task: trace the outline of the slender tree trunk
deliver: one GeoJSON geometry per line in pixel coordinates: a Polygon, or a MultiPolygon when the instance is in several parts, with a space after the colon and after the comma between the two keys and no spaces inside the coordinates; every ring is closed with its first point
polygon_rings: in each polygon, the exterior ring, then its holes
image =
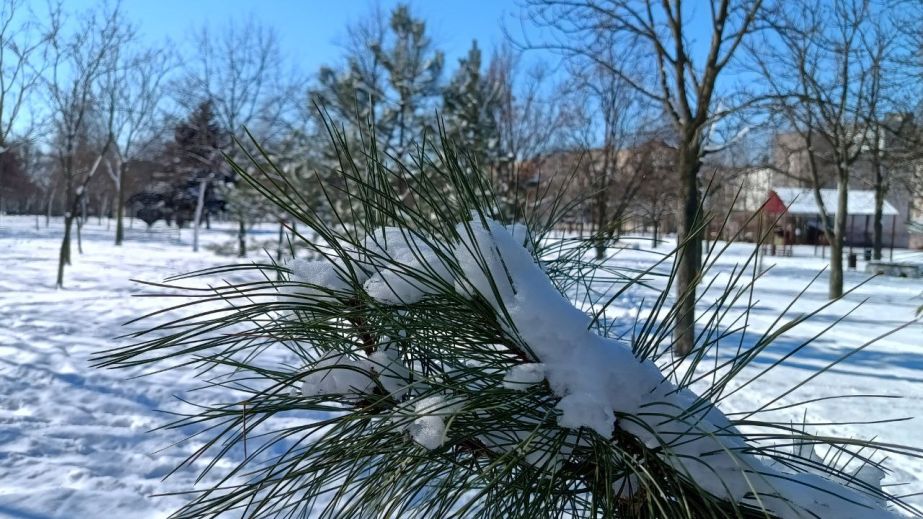
{"type": "Polygon", "coordinates": [[[63,287],[63,282],[64,268],[65,264],[69,264],[69,259],[70,237],[73,217],[69,213],[65,213],[65,231],[61,246],[57,273],[56,285],[59,289],[63,287]]]}
{"type": "Polygon", "coordinates": [[[84,219],[77,217],[76,232],[78,249],[78,253],[82,255],[83,254],[82,245],[82,228],[84,219]]]}
{"type": "Polygon", "coordinates": [[[80,194],[78,194],[75,200],[75,206],[78,210],[78,215],[77,219],[76,230],[78,249],[78,253],[82,255],[83,254],[82,245],[82,228],[87,219],[86,202],[86,197],[83,196],[82,189],[80,194]]]}
{"type": "Polygon", "coordinates": [[[240,257],[246,257],[247,250],[246,243],[246,224],[243,218],[240,218],[238,221],[239,226],[238,229],[239,252],[238,255],[240,257]]]}
{"type": "MultiPolygon", "coordinates": [[[[605,256],[607,242],[608,238],[611,234],[607,228],[608,218],[608,209],[606,196],[608,195],[607,182],[606,178],[603,176],[601,186],[597,186],[597,192],[594,198],[595,211],[593,211],[595,218],[596,233],[595,256],[597,260],[602,260],[605,256]]],[[[604,169],[607,161],[604,161],[604,169]]],[[[601,174],[605,176],[605,171],[601,174]]]]}
{"type": "Polygon", "coordinates": [[[198,252],[198,244],[199,228],[201,221],[203,211],[205,190],[206,190],[207,180],[201,180],[197,199],[197,203],[194,216],[193,229],[193,252],[198,252]]]}
{"type": "MultiPolygon", "coordinates": [[[[76,211],[68,212],[68,206],[75,197],[73,182],[73,144],[69,142],[67,146],[64,169],[65,177],[64,211],[65,215],[65,232],[61,255],[63,264],[71,265],[71,249],[70,244],[71,234],[70,229],[76,211]]],[[[61,266],[59,275],[58,286],[63,282],[63,266],[61,266]]],[[[71,141],[74,139],[67,139],[71,141]]]]}
{"type": "Polygon", "coordinates": [[[652,246],[656,249],[659,243],[659,237],[658,233],[659,227],[659,219],[655,218],[653,221],[652,232],[653,230],[652,239],[652,246]]]}
{"type": "Polygon", "coordinates": [[[696,286],[699,277],[701,249],[700,210],[700,198],[697,180],[697,176],[700,165],[697,153],[687,145],[681,145],[678,151],[678,169],[682,191],[679,199],[678,210],[679,217],[677,232],[677,241],[678,253],[675,280],[677,303],[677,312],[674,333],[673,351],[676,355],[683,356],[691,352],[695,342],[695,314],[696,286]]]}
{"type": "Polygon", "coordinates": [[[280,218],[279,223],[279,228],[278,241],[276,261],[280,263],[283,255],[284,239],[284,220],[280,218]]]}
{"type": "Polygon", "coordinates": [[[884,177],[880,160],[875,160],[875,178],[874,182],[875,202],[873,221],[873,259],[878,260],[882,260],[883,228],[883,208],[887,187],[885,184],[884,177]]]}
{"type": "Polygon", "coordinates": [[[115,213],[116,222],[115,239],[115,245],[118,246],[122,245],[124,238],[123,213],[124,211],[124,188],[127,171],[127,162],[120,161],[117,173],[118,178],[115,213]]]}
{"type": "Polygon", "coordinates": [[[831,257],[830,261],[831,267],[828,295],[830,299],[835,299],[843,296],[843,252],[846,230],[847,212],[848,176],[845,177],[841,172],[838,180],[837,191],[837,212],[835,216],[833,239],[831,243],[831,257]]]}

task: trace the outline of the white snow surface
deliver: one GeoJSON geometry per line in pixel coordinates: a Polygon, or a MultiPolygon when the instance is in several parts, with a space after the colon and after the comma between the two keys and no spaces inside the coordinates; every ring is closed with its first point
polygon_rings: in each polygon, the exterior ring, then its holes
{"type": "Polygon", "coordinates": [[[461,407],[459,402],[450,400],[442,395],[433,395],[417,399],[413,403],[413,413],[418,417],[406,428],[413,440],[425,448],[431,450],[439,448],[445,443],[447,436],[447,419],[461,407]]]}
{"type": "MultiPolygon", "coordinates": [[[[196,485],[195,477],[211,458],[200,460],[163,481],[165,476],[204,443],[201,438],[171,446],[185,439],[192,430],[151,430],[176,419],[160,411],[193,412],[193,408],[178,401],[176,396],[211,405],[231,400],[226,393],[212,390],[189,392],[202,385],[193,368],[130,378],[152,370],[145,368],[118,370],[92,369],[89,360],[92,353],[132,342],[115,337],[147,328],[153,322],[122,325],[129,320],[183,301],[176,298],[132,297],[165,290],[142,286],[131,279],[161,282],[168,276],[235,262],[237,258],[219,257],[204,249],[192,254],[192,231],[156,226],[148,233],[141,221],[126,222],[126,241],[122,247],[113,246],[114,223],[92,219],[83,227],[83,254],[78,253],[76,238],[73,244],[73,265],[65,269],[65,289],[53,287],[64,219],[53,219],[46,230],[43,217],[36,231],[34,217],[0,216],[0,519],[165,518],[188,500],[183,496],[151,497],[155,494],[205,488],[217,481],[213,475],[196,485]]],[[[233,227],[213,223],[213,230],[201,230],[200,245],[234,240],[233,227]]],[[[235,449],[217,468],[224,471],[243,459],[243,451],[235,449]]],[[[305,413],[287,425],[325,417],[316,413],[305,413]]],[[[269,229],[255,229],[253,234],[269,240],[276,235],[269,229]]],[[[270,362],[295,362],[280,354],[270,362]]],[[[262,251],[254,253],[254,260],[263,260],[262,251]]],[[[181,283],[197,287],[196,279],[181,283]]]]}
{"type": "Polygon", "coordinates": [[[504,377],[503,384],[506,389],[522,390],[526,389],[530,386],[537,384],[543,381],[545,377],[545,365],[541,363],[526,363],[516,365],[509,369],[504,377]]]}
{"type": "MultiPolygon", "coordinates": [[[[229,399],[212,391],[188,392],[199,385],[192,368],[128,379],[149,370],[143,367],[115,371],[90,369],[87,362],[92,353],[128,341],[113,338],[145,327],[145,323],[121,326],[122,322],[180,301],[130,296],[154,291],[129,280],[160,281],[167,276],[231,262],[231,258],[191,252],[191,232],[157,227],[146,233],[138,221],[122,248],[111,245],[112,231],[92,220],[83,228],[83,254],[74,253],[74,265],[66,270],[66,289],[54,289],[54,276],[62,219],[54,219],[50,228],[35,230],[33,217],[1,216],[0,222],[0,516],[25,519],[87,517],[165,517],[186,499],[181,496],[150,497],[154,494],[205,487],[213,478],[194,485],[195,476],[207,459],[162,480],[168,472],[201,445],[201,439],[175,445],[188,431],[150,430],[171,420],[157,410],[188,411],[173,395],[199,402],[223,402],[229,399]]],[[[810,431],[841,436],[871,438],[923,448],[919,419],[888,423],[827,424],[919,416],[923,406],[923,326],[916,322],[875,342],[790,394],[783,392],[853,349],[912,320],[923,290],[923,280],[878,277],[856,289],[843,300],[821,311],[811,322],[787,332],[740,374],[734,389],[851,310],[847,318],[771,372],[720,403],[723,413],[753,410],[783,395],[757,416],[800,424],[803,409],[784,405],[839,394],[857,396],[875,394],[894,398],[818,400],[806,406],[810,431]]],[[[774,326],[775,319],[826,263],[808,247],[796,247],[794,258],[765,258],[776,267],[758,281],[747,331],[731,335],[725,348],[730,355],[740,342],[745,347],[774,326]]],[[[906,483],[895,492],[908,495],[923,492],[923,468],[917,460],[890,454],[883,484],[906,483]]],[[[606,319],[627,320],[645,312],[652,293],[640,287],[625,294],[603,315],[606,319]]],[[[624,248],[610,261],[617,266],[647,268],[672,246],[664,243],[652,254],[623,239],[624,248]]],[[[434,446],[447,435],[444,412],[424,415],[417,440],[434,446]]],[[[732,245],[715,268],[719,286],[751,250],[748,244],[732,245]]],[[[789,317],[825,304],[826,273],[789,311],[789,317]]],[[[551,368],[546,375],[553,387],[579,401],[582,385],[551,368]]],[[[561,317],[575,336],[555,331],[561,349],[573,348],[581,320],[569,313],[561,317]]],[[[614,394],[627,407],[639,392],[618,379],[604,382],[625,392],[614,394]]],[[[227,241],[233,236],[231,229],[202,230],[201,241],[227,241]]],[[[803,486],[781,480],[771,482],[782,493],[802,493],[803,486]]],[[[602,431],[603,424],[575,409],[579,422],[602,431]]],[[[867,279],[861,272],[846,272],[848,289],[867,279]]],[[[524,306],[517,319],[547,327],[524,306]]],[[[231,451],[231,459],[218,465],[227,470],[243,453],[231,451]]],[[[901,261],[923,261],[921,256],[899,251],[901,261]]],[[[547,308],[564,310],[569,301],[562,297],[547,308]]],[[[923,496],[907,498],[914,506],[923,506],[923,496]]],[[[500,294],[514,303],[520,291],[500,294]]],[[[820,514],[825,517],[850,517],[838,511],[820,514]]],[[[812,482],[826,488],[827,481],[813,475],[812,482]]],[[[644,378],[654,373],[637,362],[644,378]]],[[[536,274],[534,268],[519,275],[521,280],[536,274]]],[[[710,422],[720,422],[720,414],[709,413],[710,422]]],[[[385,361],[369,357],[373,369],[385,361]]],[[[275,229],[253,230],[271,237],[275,229]]],[[[526,338],[540,343],[550,335],[526,338]]],[[[321,419],[321,414],[292,420],[321,419]]],[[[698,310],[704,311],[709,298],[705,297],[698,310]]],[[[554,357],[541,362],[554,365],[554,357]]],[[[866,509],[863,517],[876,517],[866,509]]]]}

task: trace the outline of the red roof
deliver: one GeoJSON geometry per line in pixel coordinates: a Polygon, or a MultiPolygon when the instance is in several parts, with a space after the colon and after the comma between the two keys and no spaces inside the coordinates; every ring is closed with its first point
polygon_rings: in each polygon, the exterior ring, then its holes
{"type": "Polygon", "coordinates": [[[780,215],[786,212],[786,206],[784,203],[774,190],[769,192],[769,197],[764,207],[764,209],[767,213],[775,215],[780,215]]]}

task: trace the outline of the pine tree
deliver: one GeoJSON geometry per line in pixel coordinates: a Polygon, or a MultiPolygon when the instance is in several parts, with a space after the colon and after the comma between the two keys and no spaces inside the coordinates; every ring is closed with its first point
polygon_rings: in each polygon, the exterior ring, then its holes
{"type": "Polygon", "coordinates": [[[466,57],[459,60],[459,66],[443,93],[443,115],[448,136],[465,150],[475,164],[471,165],[488,174],[497,165],[499,137],[496,117],[500,92],[500,87],[481,75],[481,52],[474,40],[466,57]]]}
{"type": "Polygon", "coordinates": [[[381,115],[376,118],[376,124],[385,131],[386,140],[381,142],[387,153],[405,160],[410,150],[420,143],[423,135],[428,130],[433,133],[427,122],[432,120],[432,112],[435,108],[434,102],[440,91],[440,82],[444,61],[443,53],[435,49],[431,39],[427,33],[425,23],[422,19],[416,18],[406,4],[400,4],[392,11],[390,21],[391,37],[384,42],[372,42],[371,51],[387,73],[387,88],[389,93],[381,107],[381,115]]]}
{"type": "Polygon", "coordinates": [[[322,150],[323,165],[330,170],[345,169],[364,175],[377,161],[396,170],[389,182],[396,185],[410,204],[413,187],[397,163],[414,160],[410,153],[425,135],[434,136],[439,130],[432,122],[440,100],[442,71],[444,62],[443,53],[436,48],[426,30],[425,22],[415,17],[407,5],[399,4],[391,11],[387,25],[381,12],[376,11],[371,18],[350,28],[351,41],[342,66],[322,66],[309,93],[310,103],[318,108],[321,118],[328,117],[325,123],[316,119],[316,125],[322,127],[329,124],[342,134],[343,145],[358,152],[354,154],[335,153],[330,149],[322,150]]]}
{"type": "Polygon", "coordinates": [[[172,217],[180,227],[195,219],[200,189],[204,189],[202,215],[205,219],[223,209],[224,203],[219,194],[219,186],[227,180],[227,171],[222,152],[228,144],[225,136],[216,120],[211,101],[204,101],[197,106],[187,119],[176,126],[173,141],[167,145],[166,154],[170,161],[168,168],[169,181],[174,188],[168,203],[173,212],[172,217]]]}

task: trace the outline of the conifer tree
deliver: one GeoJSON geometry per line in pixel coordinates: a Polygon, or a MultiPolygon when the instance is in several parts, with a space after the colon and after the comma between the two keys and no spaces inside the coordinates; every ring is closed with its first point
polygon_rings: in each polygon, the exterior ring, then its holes
{"type": "Polygon", "coordinates": [[[482,62],[481,51],[474,40],[466,57],[459,60],[459,66],[443,92],[443,114],[448,135],[463,148],[474,162],[474,166],[486,171],[493,169],[497,161],[499,138],[496,117],[496,112],[501,89],[482,75],[481,70],[482,62]]]}
{"type": "Polygon", "coordinates": [[[444,61],[444,54],[435,48],[422,19],[416,18],[407,4],[400,4],[391,12],[389,37],[383,42],[374,42],[371,47],[372,52],[387,73],[387,88],[389,93],[376,123],[386,131],[385,149],[396,157],[406,158],[409,151],[422,139],[423,133],[428,129],[427,122],[432,120],[431,109],[435,108],[434,103],[440,92],[440,82],[444,61]]]}
{"type": "Polygon", "coordinates": [[[207,218],[223,206],[219,193],[219,187],[226,179],[228,169],[222,156],[222,152],[228,144],[226,137],[215,117],[212,101],[203,101],[174,130],[174,140],[167,145],[166,154],[169,158],[168,174],[175,189],[169,202],[173,210],[173,218],[180,227],[194,220],[197,211],[201,217],[207,218]],[[199,209],[200,190],[204,190],[201,197],[204,204],[199,209]]]}

